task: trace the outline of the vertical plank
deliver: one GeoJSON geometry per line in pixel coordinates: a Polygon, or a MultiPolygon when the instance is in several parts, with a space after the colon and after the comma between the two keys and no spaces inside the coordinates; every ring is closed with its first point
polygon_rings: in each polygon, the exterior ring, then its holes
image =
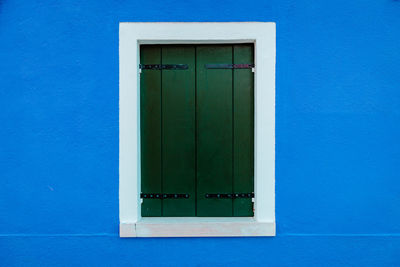
{"type": "MultiPolygon", "coordinates": [[[[234,137],[233,160],[234,164],[233,181],[233,185],[234,193],[241,193],[254,192],[254,88],[254,76],[251,69],[235,69],[233,75],[234,79],[233,92],[234,103],[233,107],[234,119],[234,137]]],[[[254,63],[253,44],[233,45],[234,53],[234,63],[239,64],[254,63]]],[[[252,200],[247,198],[238,198],[233,200],[233,216],[254,216],[253,209],[252,200]]]]}
{"type": "Polygon", "coordinates": [[[197,46],[197,51],[196,55],[197,59],[197,116],[197,216],[232,216],[232,199],[215,199],[205,198],[205,193],[232,193],[232,80],[232,70],[228,69],[206,69],[205,64],[232,64],[232,45],[205,45],[203,46],[197,46]]]}
{"type": "MultiPolygon", "coordinates": [[[[161,181],[162,177],[161,170],[161,85],[161,71],[157,70],[142,70],[140,81],[140,115],[141,125],[140,129],[141,133],[141,193],[161,193],[161,181]]],[[[141,46],[140,55],[141,64],[161,64],[161,48],[157,46],[141,46]]],[[[158,199],[143,199],[141,211],[143,217],[152,216],[162,216],[162,200],[158,199]]]]}
{"type": "Polygon", "coordinates": [[[163,193],[169,194],[176,193],[189,194],[191,198],[185,199],[163,199],[163,216],[183,216],[181,217],[195,216],[195,205],[196,201],[195,182],[195,73],[195,46],[163,46],[162,51],[162,64],[188,64],[188,70],[162,70],[162,147],[163,193]]]}

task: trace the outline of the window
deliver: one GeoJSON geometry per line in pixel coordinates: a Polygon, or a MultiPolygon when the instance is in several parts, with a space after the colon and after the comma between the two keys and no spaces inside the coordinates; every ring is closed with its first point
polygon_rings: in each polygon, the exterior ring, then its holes
{"type": "Polygon", "coordinates": [[[253,171],[254,163],[254,129],[253,125],[254,119],[253,69],[254,65],[253,44],[220,44],[216,45],[140,45],[140,55],[141,69],[140,82],[141,194],[142,202],[141,217],[189,217],[193,216],[206,217],[253,217],[254,177],[253,171]]]}
{"type": "Polygon", "coordinates": [[[275,24],[271,23],[120,23],[120,237],[151,236],[238,236],[275,235],[274,194],[274,174],[275,24]]]}

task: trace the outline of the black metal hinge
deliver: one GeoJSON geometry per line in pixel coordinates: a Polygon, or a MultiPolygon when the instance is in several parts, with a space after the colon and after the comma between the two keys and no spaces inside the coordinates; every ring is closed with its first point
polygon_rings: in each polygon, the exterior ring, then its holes
{"type": "Polygon", "coordinates": [[[234,193],[222,194],[216,193],[218,194],[211,194],[209,193],[204,195],[206,196],[204,197],[209,198],[226,198],[230,199],[241,198],[254,198],[254,193],[234,193]]]}
{"type": "Polygon", "coordinates": [[[184,70],[188,69],[188,65],[186,64],[139,64],[139,68],[141,69],[152,70],[184,70]]]}
{"type": "Polygon", "coordinates": [[[255,65],[253,64],[205,64],[205,68],[210,69],[250,69],[255,67],[255,65]]]}
{"type": "Polygon", "coordinates": [[[191,196],[188,194],[170,194],[152,193],[141,193],[140,197],[142,198],[157,199],[169,199],[167,198],[176,199],[188,198],[191,196]]]}

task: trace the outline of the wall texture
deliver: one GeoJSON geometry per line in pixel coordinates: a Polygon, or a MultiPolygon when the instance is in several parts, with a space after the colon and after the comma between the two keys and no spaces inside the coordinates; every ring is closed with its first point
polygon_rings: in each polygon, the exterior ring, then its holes
{"type": "Polygon", "coordinates": [[[0,0],[0,178],[0,266],[73,265],[115,266],[122,264],[139,266],[164,265],[201,265],[318,266],[325,265],[400,266],[400,1],[390,0],[321,1],[313,0],[229,1],[193,0],[135,1],[22,1],[0,0]],[[277,25],[276,124],[276,204],[277,238],[216,238],[118,239],[118,28],[121,21],[275,21],[277,25]]]}

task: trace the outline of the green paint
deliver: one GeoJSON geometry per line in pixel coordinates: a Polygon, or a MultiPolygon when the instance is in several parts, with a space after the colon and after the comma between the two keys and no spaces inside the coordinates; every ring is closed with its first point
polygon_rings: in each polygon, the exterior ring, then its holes
{"type": "Polygon", "coordinates": [[[197,215],[209,217],[212,216],[232,216],[232,199],[205,199],[205,193],[232,193],[232,80],[232,69],[205,69],[204,64],[222,63],[227,64],[232,64],[232,45],[218,45],[212,46],[197,46],[197,183],[198,187],[197,204],[197,215]]]}
{"type": "Polygon", "coordinates": [[[186,193],[190,194],[190,198],[186,199],[167,199],[163,200],[163,216],[195,216],[195,195],[196,189],[195,181],[196,177],[195,168],[195,46],[166,46],[162,48],[162,64],[188,64],[188,70],[168,70],[162,71],[162,132],[163,188],[163,193],[186,193]]]}
{"type": "MultiPolygon", "coordinates": [[[[161,164],[161,71],[142,70],[141,79],[140,103],[141,109],[141,189],[143,193],[159,193],[162,191],[161,184],[162,179],[161,164]]],[[[143,46],[141,49],[141,64],[161,64],[161,47],[155,46],[143,46]]],[[[142,216],[162,216],[162,200],[158,199],[143,199],[142,210],[142,216]]]]}
{"type": "MultiPolygon", "coordinates": [[[[233,75],[233,94],[234,103],[233,107],[234,121],[234,135],[233,164],[234,168],[233,175],[233,189],[234,193],[251,192],[254,190],[254,104],[254,87],[253,74],[251,69],[235,69],[233,75]]],[[[253,45],[233,45],[234,57],[234,64],[254,63],[254,59],[253,52],[253,45]]],[[[253,216],[253,204],[251,199],[245,198],[233,199],[233,216],[253,216]]]]}

